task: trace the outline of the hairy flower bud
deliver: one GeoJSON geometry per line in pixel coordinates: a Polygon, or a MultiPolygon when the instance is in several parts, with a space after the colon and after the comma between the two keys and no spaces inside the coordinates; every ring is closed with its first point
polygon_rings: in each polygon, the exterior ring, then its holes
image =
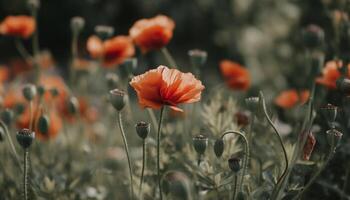
{"type": "Polygon", "coordinates": [[[193,146],[196,152],[200,155],[204,154],[205,151],[208,144],[208,138],[206,136],[202,135],[198,135],[194,137],[193,138],[193,146]]]}
{"type": "Polygon", "coordinates": [[[234,155],[232,155],[228,160],[228,164],[230,169],[235,173],[238,173],[239,172],[241,168],[241,166],[240,161],[242,160],[234,155]]]}
{"type": "Polygon", "coordinates": [[[31,131],[28,129],[21,129],[21,130],[17,132],[16,137],[17,140],[19,144],[20,144],[23,149],[26,149],[30,147],[35,137],[35,133],[31,131]]]}
{"type": "Polygon", "coordinates": [[[207,59],[207,52],[202,50],[197,49],[193,49],[188,51],[188,55],[190,58],[192,65],[196,67],[200,67],[204,65],[207,59]]]}
{"type": "Polygon", "coordinates": [[[302,38],[305,46],[309,48],[315,48],[320,46],[323,44],[325,36],[323,29],[316,25],[312,24],[303,29],[302,34],[302,38]]]}
{"type": "Polygon", "coordinates": [[[49,131],[49,122],[50,124],[49,117],[46,115],[41,115],[38,120],[38,131],[43,134],[47,134],[49,131]]]}
{"type": "Polygon", "coordinates": [[[221,157],[224,151],[224,140],[221,138],[220,138],[216,140],[214,144],[214,152],[215,154],[218,158],[221,157]]]}
{"type": "Polygon", "coordinates": [[[118,89],[114,89],[109,92],[109,98],[110,102],[117,111],[121,111],[125,106],[127,99],[127,97],[124,91],[118,89]]]}
{"type": "Polygon", "coordinates": [[[14,116],[14,115],[13,111],[7,108],[7,110],[6,108],[3,112],[2,110],[0,117],[3,122],[7,125],[9,125],[11,123],[14,116]]]}
{"type": "Polygon", "coordinates": [[[255,113],[258,109],[260,105],[259,101],[260,103],[260,101],[259,97],[249,97],[245,99],[245,102],[249,111],[253,113],[255,113]]]}
{"type": "Polygon", "coordinates": [[[35,86],[31,84],[28,84],[24,86],[22,90],[23,95],[27,101],[32,101],[33,99],[36,95],[37,91],[36,92],[36,88],[35,86]]]}
{"type": "Polygon", "coordinates": [[[331,145],[333,144],[335,149],[337,147],[343,135],[341,132],[333,128],[331,129],[326,132],[327,136],[327,142],[331,145]]]}
{"type": "Polygon", "coordinates": [[[139,137],[143,139],[147,139],[146,138],[148,135],[150,131],[150,123],[145,122],[141,121],[142,122],[138,122],[135,126],[136,131],[139,137]]]}
{"type": "Polygon", "coordinates": [[[29,0],[27,1],[27,5],[29,9],[29,10],[34,11],[38,10],[40,7],[40,0],[29,0]]]}
{"type": "Polygon", "coordinates": [[[334,128],[334,124],[337,116],[338,108],[335,106],[331,104],[327,104],[327,105],[321,108],[321,112],[322,112],[329,125],[333,128],[334,128]]]}

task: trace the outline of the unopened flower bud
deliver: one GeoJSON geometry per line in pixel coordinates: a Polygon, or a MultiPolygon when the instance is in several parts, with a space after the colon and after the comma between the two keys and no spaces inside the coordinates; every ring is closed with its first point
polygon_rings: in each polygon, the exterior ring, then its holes
{"type": "Polygon", "coordinates": [[[343,135],[341,132],[335,129],[331,129],[326,132],[327,136],[327,140],[330,146],[331,145],[333,144],[335,149],[337,147],[343,135]]]}
{"type": "Polygon", "coordinates": [[[240,171],[241,167],[240,162],[240,158],[239,158],[234,155],[232,156],[228,159],[228,163],[229,167],[234,173],[238,173],[240,171]]]}
{"type": "Polygon", "coordinates": [[[43,115],[39,117],[38,122],[38,131],[43,134],[47,134],[49,130],[49,122],[50,124],[49,117],[47,115],[43,115]]]}
{"type": "Polygon", "coordinates": [[[218,158],[221,157],[224,151],[224,140],[221,138],[220,138],[216,140],[214,144],[214,152],[215,154],[218,158]]]}
{"type": "Polygon", "coordinates": [[[127,99],[127,97],[124,91],[118,89],[114,89],[109,92],[109,98],[110,102],[117,111],[121,111],[124,107],[126,103],[127,99]]]}
{"type": "Polygon", "coordinates": [[[101,40],[105,40],[111,37],[114,33],[114,28],[110,26],[100,25],[99,25],[95,27],[95,31],[97,35],[101,40]]]}
{"type": "Polygon", "coordinates": [[[70,97],[67,102],[67,107],[70,114],[75,115],[79,110],[79,102],[77,98],[75,97],[70,97]]]}
{"type": "Polygon", "coordinates": [[[321,110],[324,116],[331,127],[333,128],[335,120],[336,120],[338,109],[337,107],[331,104],[327,104],[327,105],[321,108],[321,110]]]}
{"type": "Polygon", "coordinates": [[[150,123],[145,122],[141,121],[142,122],[139,122],[135,125],[136,131],[138,135],[140,138],[145,139],[148,135],[150,131],[150,123]]]}
{"type": "Polygon", "coordinates": [[[253,113],[257,112],[257,109],[258,111],[260,105],[260,101],[259,97],[249,97],[245,99],[245,102],[249,111],[253,113]]]}
{"type": "Polygon", "coordinates": [[[25,109],[25,108],[24,104],[20,103],[16,104],[14,108],[14,113],[15,111],[16,115],[19,115],[23,113],[25,109]]]}
{"type": "Polygon", "coordinates": [[[23,95],[27,101],[32,101],[36,95],[36,88],[35,86],[31,84],[28,84],[24,86],[22,90],[23,95]]]}
{"type": "Polygon", "coordinates": [[[193,146],[195,150],[199,155],[203,155],[205,151],[208,144],[208,138],[206,136],[202,135],[198,135],[198,136],[193,137],[193,146]]]}
{"type": "Polygon", "coordinates": [[[309,48],[315,48],[320,46],[323,44],[325,36],[323,29],[316,25],[312,25],[314,24],[307,26],[304,30],[303,28],[302,35],[303,41],[305,46],[309,48]]]}
{"type": "Polygon", "coordinates": [[[193,66],[200,67],[204,65],[207,59],[207,52],[202,50],[196,49],[192,49],[194,50],[189,50],[188,53],[189,58],[190,56],[190,60],[193,66]]]}
{"type": "Polygon", "coordinates": [[[45,94],[46,90],[44,86],[40,85],[38,86],[37,87],[37,92],[39,97],[41,97],[45,94]]]}
{"type": "Polygon", "coordinates": [[[17,132],[16,137],[16,138],[18,142],[24,150],[25,149],[26,149],[30,147],[35,137],[35,133],[28,129],[21,129],[21,130],[17,132]]]}
{"type": "Polygon", "coordinates": [[[117,74],[113,73],[108,73],[106,76],[107,86],[109,90],[113,90],[112,89],[117,87],[118,86],[119,78],[117,74]]]}
{"type": "Polygon", "coordinates": [[[9,109],[5,109],[5,110],[1,112],[1,116],[0,116],[2,121],[7,125],[9,125],[11,122],[14,116],[14,115],[13,111],[9,109]]]}
{"type": "Polygon", "coordinates": [[[83,29],[85,25],[85,21],[84,18],[83,18],[79,16],[75,16],[77,17],[73,17],[71,20],[71,29],[74,34],[78,34],[83,29]]]}
{"type": "Polygon", "coordinates": [[[350,79],[346,78],[340,78],[336,81],[336,85],[337,89],[345,93],[350,93],[350,79]]]}

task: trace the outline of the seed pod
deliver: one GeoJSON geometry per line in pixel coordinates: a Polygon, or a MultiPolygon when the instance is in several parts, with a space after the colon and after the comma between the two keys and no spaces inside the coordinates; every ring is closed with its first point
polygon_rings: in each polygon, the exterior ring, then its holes
{"type": "Polygon", "coordinates": [[[1,120],[7,125],[9,125],[11,122],[14,116],[13,111],[9,109],[5,109],[5,110],[1,112],[1,120]]]}
{"type": "Polygon", "coordinates": [[[85,26],[85,22],[84,18],[80,17],[81,16],[75,16],[77,17],[73,17],[71,20],[71,29],[74,34],[78,34],[84,27],[85,26]]]}
{"type": "Polygon", "coordinates": [[[220,138],[216,140],[214,146],[214,152],[215,154],[218,158],[221,157],[224,151],[224,140],[221,138],[220,138]]]}
{"type": "Polygon", "coordinates": [[[234,155],[232,155],[228,160],[228,164],[230,169],[235,173],[238,173],[240,171],[241,167],[240,162],[240,158],[239,158],[234,155]]]}
{"type": "Polygon", "coordinates": [[[138,122],[135,126],[136,131],[139,137],[143,139],[145,139],[148,135],[150,131],[150,123],[145,122],[141,121],[142,122],[138,122]]]}
{"type": "Polygon", "coordinates": [[[345,93],[349,93],[350,91],[350,79],[342,77],[343,78],[339,78],[336,82],[336,85],[337,89],[345,93]]]}
{"type": "Polygon", "coordinates": [[[249,97],[245,99],[245,102],[249,111],[253,113],[254,113],[258,110],[260,103],[259,104],[260,100],[259,97],[249,97]]]}
{"type": "Polygon", "coordinates": [[[36,95],[36,88],[35,86],[31,84],[28,84],[24,86],[22,90],[23,95],[27,101],[32,101],[33,99],[36,95]]]}
{"type": "Polygon", "coordinates": [[[205,151],[208,144],[208,138],[206,136],[202,135],[198,135],[198,136],[193,137],[193,146],[195,150],[199,155],[203,155],[205,151]]]}
{"type": "Polygon", "coordinates": [[[110,26],[100,25],[99,25],[95,27],[95,32],[97,35],[101,40],[105,40],[111,37],[114,33],[114,28],[110,26]]]}
{"type": "Polygon", "coordinates": [[[338,108],[335,106],[331,104],[327,104],[327,105],[321,108],[321,112],[322,112],[324,116],[327,121],[331,126],[333,128],[337,115],[338,108]]]}
{"type": "Polygon", "coordinates": [[[324,42],[325,35],[323,29],[316,25],[312,24],[303,29],[302,34],[302,38],[305,46],[309,48],[316,48],[322,45],[324,42]]]}
{"type": "Polygon", "coordinates": [[[190,60],[193,66],[198,67],[200,67],[204,65],[207,59],[207,52],[202,50],[196,49],[192,49],[194,50],[189,50],[188,53],[189,58],[190,56],[190,60]]]}
{"type": "Polygon", "coordinates": [[[117,89],[116,89],[109,91],[109,98],[110,102],[117,111],[121,111],[124,107],[126,103],[127,99],[126,93],[121,90],[117,89]]]}
{"type": "Polygon", "coordinates": [[[28,129],[21,129],[21,130],[17,132],[16,137],[17,140],[19,144],[20,144],[23,149],[26,149],[30,147],[35,137],[35,133],[31,131],[28,129]]]}
{"type": "Polygon", "coordinates": [[[327,141],[329,144],[330,145],[334,144],[334,151],[335,149],[338,145],[343,135],[341,132],[333,128],[331,129],[326,132],[327,136],[327,141]]]}
{"type": "Polygon", "coordinates": [[[47,134],[49,131],[49,123],[50,125],[49,117],[46,115],[41,115],[38,120],[38,128],[39,132],[43,134],[47,134]]]}

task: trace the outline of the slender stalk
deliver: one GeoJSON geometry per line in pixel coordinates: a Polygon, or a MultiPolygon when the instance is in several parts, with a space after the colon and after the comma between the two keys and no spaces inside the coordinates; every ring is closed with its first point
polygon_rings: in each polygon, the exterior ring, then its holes
{"type": "Polygon", "coordinates": [[[140,199],[144,199],[142,197],[143,193],[142,192],[142,188],[144,176],[145,163],[146,159],[146,141],[144,138],[143,142],[142,155],[142,165],[141,176],[140,180],[139,193],[140,199]]]}
{"type": "Polygon", "coordinates": [[[160,199],[161,200],[163,199],[162,194],[161,180],[160,169],[160,144],[161,134],[162,118],[163,120],[164,105],[161,109],[160,114],[158,126],[157,137],[157,175],[159,191],[160,199]]]}
{"type": "Polygon", "coordinates": [[[73,36],[71,45],[71,49],[72,57],[71,64],[69,68],[69,81],[72,86],[73,86],[74,83],[73,82],[75,78],[74,63],[75,61],[78,57],[78,39],[79,35],[74,30],[73,32],[73,36]]]}
{"type": "Polygon", "coordinates": [[[161,50],[162,53],[170,66],[171,67],[175,68],[176,70],[177,66],[177,65],[175,61],[170,53],[166,47],[163,47],[161,50]]]}
{"type": "Polygon", "coordinates": [[[147,111],[151,119],[153,127],[155,128],[153,129],[157,129],[157,123],[158,125],[157,120],[156,118],[153,110],[149,108],[146,108],[147,111]]]}
{"type": "Polygon", "coordinates": [[[250,150],[249,143],[247,139],[241,132],[237,131],[230,130],[225,132],[224,132],[222,136],[221,137],[222,139],[225,135],[230,134],[234,134],[240,136],[242,138],[243,138],[245,145],[245,156],[243,164],[243,168],[241,178],[239,187],[239,191],[242,191],[243,181],[244,183],[244,177],[247,169],[247,165],[249,160],[250,154],[250,150]]]}
{"type": "Polygon", "coordinates": [[[24,154],[24,168],[23,175],[24,173],[23,178],[23,190],[24,200],[28,200],[28,165],[29,157],[29,153],[28,149],[25,149],[24,154]]]}
{"type": "MultiPolygon", "coordinates": [[[[349,166],[346,170],[344,183],[342,189],[343,193],[346,194],[346,192],[348,181],[349,176],[350,172],[350,168],[349,166]]],[[[342,195],[342,199],[341,197],[342,200],[345,199],[342,195]]]]}
{"type": "Polygon", "coordinates": [[[33,131],[33,101],[32,100],[28,103],[30,103],[29,109],[30,115],[30,119],[29,130],[32,131],[33,131]]]}
{"type": "MultiPolygon", "coordinates": [[[[35,71],[35,75],[34,79],[35,83],[39,83],[38,82],[40,78],[40,69],[38,57],[40,52],[39,43],[38,26],[35,29],[35,30],[32,37],[32,44],[33,54],[34,56],[33,63],[35,71]]],[[[32,15],[35,20],[36,24],[38,24],[37,15],[37,11],[34,7],[31,11],[32,15]]]]}
{"type": "Polygon", "coordinates": [[[283,172],[281,176],[278,178],[277,185],[279,185],[279,184],[286,174],[288,169],[289,163],[287,153],[285,148],[281,137],[277,129],[272,121],[269,116],[267,112],[265,101],[264,97],[262,92],[260,90],[260,100],[262,101],[262,105],[265,116],[267,120],[270,125],[274,130],[275,134],[277,137],[282,148],[285,160],[285,167],[283,172]]]}
{"type": "Polygon", "coordinates": [[[9,144],[12,151],[13,155],[15,158],[19,167],[20,167],[20,162],[19,157],[13,142],[8,129],[5,123],[1,120],[0,121],[0,126],[5,132],[5,134],[7,138],[9,144]]]}
{"type": "Polygon", "coordinates": [[[234,176],[235,181],[234,179],[234,183],[233,196],[233,200],[237,199],[236,198],[236,193],[237,189],[238,177],[236,173],[234,176]]]}
{"type": "Polygon", "coordinates": [[[33,61],[33,58],[30,54],[25,48],[21,42],[19,38],[15,38],[15,46],[17,50],[23,59],[25,59],[25,61],[29,61],[27,60],[33,61]]]}
{"type": "Polygon", "coordinates": [[[127,142],[123,126],[122,119],[122,115],[120,111],[118,113],[118,123],[119,127],[122,137],[124,145],[125,150],[126,152],[128,164],[129,169],[130,181],[130,185],[131,199],[133,199],[133,183],[132,166],[129,151],[127,142]]]}

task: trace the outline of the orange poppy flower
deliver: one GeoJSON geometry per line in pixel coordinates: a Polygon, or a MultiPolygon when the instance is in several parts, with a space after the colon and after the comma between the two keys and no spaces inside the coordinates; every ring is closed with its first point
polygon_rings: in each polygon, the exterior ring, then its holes
{"type": "Polygon", "coordinates": [[[182,111],[183,110],[177,107],[178,104],[187,103],[191,103],[199,101],[201,97],[201,91],[205,88],[200,81],[195,78],[192,73],[183,73],[176,69],[170,69],[165,66],[160,66],[156,69],[150,70],[143,74],[135,77],[130,81],[130,85],[136,90],[139,101],[139,104],[143,107],[149,107],[154,109],[158,109],[165,105],[169,105],[171,109],[178,111],[182,111]]]}
{"type": "Polygon", "coordinates": [[[10,89],[6,92],[3,100],[2,105],[5,108],[13,108],[15,106],[19,104],[25,104],[26,102],[25,98],[23,97],[22,92],[19,88],[15,89],[10,89]]]}
{"type": "MultiPolygon", "coordinates": [[[[57,89],[58,91],[58,97],[55,98],[58,99],[59,103],[63,102],[68,95],[68,89],[64,81],[60,76],[54,75],[42,75],[40,79],[39,84],[43,86],[46,90],[57,89]]],[[[48,102],[52,101],[52,96],[50,92],[46,92],[44,96],[45,101],[48,102]]]]}
{"type": "Polygon", "coordinates": [[[137,46],[139,46],[142,52],[145,53],[151,50],[156,50],[166,46],[169,42],[173,35],[173,29],[175,28],[175,24],[173,20],[165,15],[159,15],[152,18],[146,19],[141,19],[135,22],[129,31],[129,35],[130,35],[137,46]]]}
{"type": "Polygon", "coordinates": [[[309,98],[310,94],[311,93],[307,90],[304,90],[299,93],[294,89],[290,89],[282,92],[276,97],[274,102],[275,102],[276,105],[282,108],[287,109],[293,108],[295,106],[299,103],[302,104],[306,103],[309,98]]]}
{"type": "MultiPolygon", "coordinates": [[[[91,123],[95,122],[98,118],[98,110],[95,108],[89,105],[89,103],[86,98],[82,97],[78,97],[77,99],[79,104],[79,110],[78,108],[79,114],[79,116],[84,120],[89,123],[91,123]]],[[[69,111],[67,101],[59,107],[59,110],[61,115],[67,122],[71,123],[75,123],[77,119],[77,115],[72,115],[69,111]]]]}
{"type": "MultiPolygon", "coordinates": [[[[339,70],[342,66],[343,62],[338,60],[335,60],[327,62],[322,72],[322,76],[317,78],[316,79],[316,83],[326,86],[329,89],[336,89],[336,82],[339,77],[340,79],[341,74],[339,70]]],[[[346,66],[348,67],[348,72],[347,77],[350,77],[350,66],[346,66]]]]}
{"type": "MultiPolygon", "coordinates": [[[[57,136],[63,125],[61,119],[55,111],[52,111],[47,115],[49,119],[49,126],[48,131],[47,133],[43,133],[39,131],[38,126],[38,120],[39,118],[42,114],[42,110],[39,110],[37,105],[34,105],[33,126],[35,130],[36,136],[39,140],[45,141],[46,140],[55,138],[57,136]]],[[[30,112],[28,106],[27,109],[17,118],[16,125],[19,128],[29,128],[30,122],[30,112]]]]}
{"type": "Polygon", "coordinates": [[[26,38],[30,37],[33,33],[36,27],[36,25],[35,21],[33,17],[21,15],[22,16],[9,16],[7,17],[1,22],[0,27],[0,34],[19,37],[26,38]]]}
{"type": "Polygon", "coordinates": [[[0,83],[2,83],[8,80],[10,76],[10,73],[8,68],[4,66],[0,66],[0,83]]]}
{"type": "Polygon", "coordinates": [[[103,59],[104,66],[109,67],[114,65],[123,63],[127,58],[132,57],[135,53],[135,51],[131,38],[127,36],[117,36],[113,38],[103,41],[96,36],[92,36],[88,39],[87,44],[87,48],[90,54],[93,58],[98,58],[102,57],[103,59]]]}
{"type": "Polygon", "coordinates": [[[247,90],[250,86],[250,75],[248,70],[237,63],[229,60],[224,60],[220,62],[220,66],[221,72],[227,84],[231,89],[238,90],[247,90]]]}

